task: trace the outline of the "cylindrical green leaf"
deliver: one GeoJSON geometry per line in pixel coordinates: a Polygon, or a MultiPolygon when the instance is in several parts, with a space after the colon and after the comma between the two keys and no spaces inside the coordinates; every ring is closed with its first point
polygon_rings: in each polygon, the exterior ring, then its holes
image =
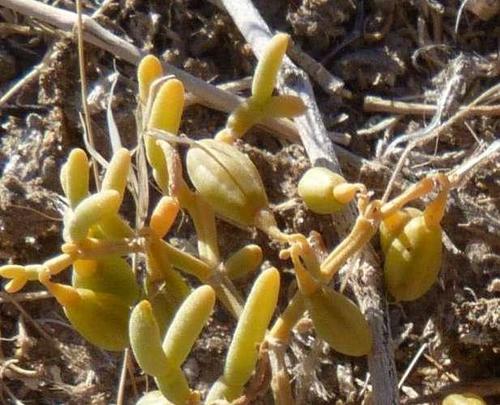
{"type": "Polygon", "coordinates": [[[89,163],[87,155],[84,150],[76,148],[72,150],[69,155],[67,161],[61,170],[61,182],[63,190],[70,203],[71,208],[74,209],[83,199],[87,197],[89,190],[89,163]]]}
{"type": "Polygon", "coordinates": [[[101,233],[103,238],[110,240],[119,240],[125,238],[129,238],[134,236],[134,231],[126,221],[127,220],[123,219],[119,213],[115,213],[104,217],[100,219],[96,226],[96,227],[92,229],[97,231],[96,234],[101,233]]]}
{"type": "Polygon", "coordinates": [[[191,293],[182,304],[178,310],[166,333],[163,343],[163,350],[169,361],[174,366],[180,366],[185,360],[191,350],[192,346],[206,323],[213,309],[215,302],[215,293],[212,287],[206,285],[200,287],[191,293]]]}
{"type": "Polygon", "coordinates": [[[303,101],[298,97],[290,95],[280,95],[271,97],[265,108],[265,112],[266,116],[272,117],[276,117],[291,118],[298,116],[304,113],[307,109],[303,101]]]}
{"type": "MultiPolygon", "coordinates": [[[[280,281],[279,273],[276,269],[272,268],[263,272],[256,280],[248,297],[242,313],[238,322],[226,359],[223,378],[226,385],[233,387],[240,387],[241,390],[254,370],[257,359],[259,346],[264,339],[265,333],[274,312],[277,303],[280,281]]],[[[230,395],[226,395],[226,400],[234,400],[237,396],[234,392],[230,395]]]]}
{"type": "Polygon", "coordinates": [[[101,187],[101,191],[110,190],[115,190],[120,193],[120,197],[122,200],[126,188],[131,162],[131,156],[129,151],[124,148],[120,148],[113,156],[107,168],[101,187]]]}
{"type": "Polygon", "coordinates": [[[276,85],[278,72],[287,49],[289,40],[289,35],[281,33],[276,35],[271,39],[258,63],[254,74],[252,86],[252,97],[257,103],[262,103],[268,100],[271,96],[276,85]]]}
{"type": "Polygon", "coordinates": [[[114,190],[107,190],[92,195],[86,198],[77,206],[69,220],[67,226],[67,233],[71,241],[75,242],[80,241],[86,238],[90,227],[105,217],[117,213],[120,205],[120,194],[114,190]]]}
{"type": "Polygon", "coordinates": [[[252,244],[245,246],[229,257],[223,266],[228,277],[234,280],[245,276],[253,272],[261,265],[263,258],[262,249],[257,245],[252,244]]]}
{"type": "Polygon", "coordinates": [[[151,85],[154,81],[160,78],[163,74],[163,69],[161,63],[157,57],[153,55],[147,55],[140,61],[137,72],[139,87],[139,95],[140,101],[144,104],[146,104],[148,98],[151,85]]]}
{"type": "Polygon", "coordinates": [[[154,376],[162,375],[170,371],[171,367],[162,349],[159,329],[156,321],[154,317],[152,307],[148,301],[143,300],[134,308],[131,314],[129,324],[129,329],[130,343],[136,359],[139,365],[145,373],[154,376]]]}
{"type": "Polygon", "coordinates": [[[199,394],[190,390],[186,377],[180,368],[176,367],[169,370],[167,374],[160,375],[155,378],[156,383],[161,392],[171,403],[176,405],[179,404],[193,405],[199,403],[199,394]]]}

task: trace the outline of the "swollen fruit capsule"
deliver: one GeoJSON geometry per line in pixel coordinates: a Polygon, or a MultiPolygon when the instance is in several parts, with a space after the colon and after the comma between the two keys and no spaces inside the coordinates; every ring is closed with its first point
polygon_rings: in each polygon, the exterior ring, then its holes
{"type": "Polygon", "coordinates": [[[259,173],[249,158],[232,146],[215,140],[206,139],[199,142],[199,146],[191,148],[188,153],[186,165],[191,181],[195,187],[216,213],[236,223],[248,226],[254,225],[258,212],[268,207],[268,200],[259,173]]]}
{"type": "Polygon", "coordinates": [[[440,223],[445,211],[450,184],[447,176],[443,174],[437,174],[431,179],[442,187],[435,199],[427,206],[423,213],[415,209],[400,210],[384,218],[381,228],[381,245],[385,255],[385,262],[384,267],[386,288],[397,301],[410,301],[418,298],[425,294],[436,280],[441,266],[442,246],[442,229],[440,223]]]}
{"type": "Polygon", "coordinates": [[[298,193],[310,210],[319,214],[330,214],[342,210],[355,196],[358,191],[365,191],[365,187],[360,184],[350,184],[340,175],[322,167],[313,167],[306,172],[301,179],[298,185],[298,193]]]}
{"type": "Polygon", "coordinates": [[[441,242],[442,236],[442,230],[439,224],[430,226],[426,223],[424,215],[418,215],[409,221],[398,235],[392,240],[385,253],[385,260],[384,269],[386,286],[391,295],[398,301],[410,301],[419,298],[427,292],[436,280],[441,266],[442,246],[441,242]]]}

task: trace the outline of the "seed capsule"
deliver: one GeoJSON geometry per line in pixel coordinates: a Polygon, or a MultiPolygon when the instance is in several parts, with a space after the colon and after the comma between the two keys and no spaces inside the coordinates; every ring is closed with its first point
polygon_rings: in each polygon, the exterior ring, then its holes
{"type": "Polygon", "coordinates": [[[442,246],[442,230],[439,224],[432,226],[428,226],[423,215],[418,215],[409,221],[386,249],[384,269],[385,284],[388,290],[397,301],[409,301],[417,299],[427,292],[436,280],[441,266],[442,246]]]}
{"type": "Polygon", "coordinates": [[[371,351],[372,343],[372,335],[371,330],[366,320],[360,310],[351,300],[329,288],[324,287],[309,296],[305,297],[306,305],[310,313],[317,335],[327,342],[333,349],[341,353],[352,356],[362,356],[367,354],[371,351]]]}
{"type": "MultiPolygon", "coordinates": [[[[410,301],[418,298],[425,294],[436,280],[441,266],[442,246],[442,230],[440,223],[445,211],[450,184],[447,176],[443,174],[438,174],[417,184],[409,194],[421,187],[428,188],[428,184],[437,183],[441,188],[435,199],[429,203],[423,213],[413,209],[407,209],[403,211],[398,211],[384,219],[384,228],[381,232],[381,244],[385,254],[384,270],[385,274],[385,283],[388,290],[397,301],[410,301]]],[[[385,208],[387,213],[387,207],[395,204],[388,203],[385,208]]]]}
{"type": "Polygon", "coordinates": [[[422,215],[421,211],[415,208],[405,208],[405,209],[396,211],[395,213],[386,218],[384,218],[380,225],[379,232],[380,230],[380,241],[382,250],[385,254],[392,243],[397,236],[401,233],[408,222],[413,218],[417,216],[422,215]]]}
{"type": "Polygon", "coordinates": [[[199,142],[200,147],[193,147],[188,151],[186,164],[188,173],[193,184],[202,196],[210,205],[216,213],[236,223],[248,226],[254,225],[259,211],[268,208],[268,200],[259,173],[249,158],[232,146],[213,140],[207,139],[199,142]]]}
{"type": "Polygon", "coordinates": [[[313,167],[305,173],[299,182],[298,187],[298,195],[302,198],[309,209],[318,214],[329,214],[340,211],[354,198],[357,192],[365,192],[364,186],[360,184],[350,184],[340,175],[322,167],[313,167]]]}

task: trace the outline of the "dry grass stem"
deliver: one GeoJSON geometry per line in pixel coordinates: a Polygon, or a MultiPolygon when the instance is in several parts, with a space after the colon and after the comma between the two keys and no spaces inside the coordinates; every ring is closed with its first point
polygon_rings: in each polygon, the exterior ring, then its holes
{"type": "MultiPolygon", "coordinates": [[[[364,100],[363,109],[367,112],[377,112],[407,115],[431,115],[436,113],[438,106],[421,103],[414,103],[384,99],[379,97],[371,96],[367,96],[364,100]]],[[[464,106],[459,109],[459,112],[466,110],[467,116],[479,115],[484,116],[500,116],[500,105],[482,105],[478,106],[473,106],[468,108],[464,106]]]]}

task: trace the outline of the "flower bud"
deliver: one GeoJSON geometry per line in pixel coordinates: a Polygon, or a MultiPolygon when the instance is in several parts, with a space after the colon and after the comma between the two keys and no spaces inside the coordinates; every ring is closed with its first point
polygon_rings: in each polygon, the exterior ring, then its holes
{"type": "Polygon", "coordinates": [[[299,182],[298,187],[298,195],[302,198],[309,209],[314,212],[320,214],[330,214],[344,209],[345,203],[341,202],[334,196],[334,188],[347,182],[342,176],[322,167],[313,167],[305,173],[299,182]]]}
{"type": "Polygon", "coordinates": [[[191,181],[200,194],[214,210],[218,214],[238,224],[249,226],[254,225],[258,212],[268,207],[268,200],[259,174],[256,168],[249,158],[232,146],[215,140],[206,139],[199,142],[197,147],[193,147],[188,151],[186,165],[191,181]]]}

